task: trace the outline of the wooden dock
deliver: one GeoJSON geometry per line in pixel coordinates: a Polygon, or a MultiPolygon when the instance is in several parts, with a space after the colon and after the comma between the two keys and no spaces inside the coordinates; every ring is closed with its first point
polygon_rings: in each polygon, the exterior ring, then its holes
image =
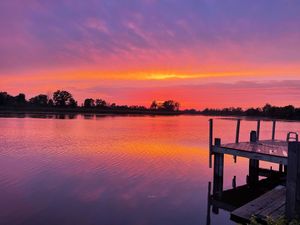
{"type": "MultiPolygon", "coordinates": [[[[217,201],[222,199],[223,190],[224,160],[224,154],[232,155],[235,162],[237,157],[244,157],[249,159],[249,172],[247,176],[247,185],[251,188],[255,189],[259,182],[259,178],[262,174],[262,170],[259,166],[259,161],[264,161],[278,164],[278,172],[286,181],[286,188],[281,186],[267,193],[236,210],[232,213],[232,218],[239,218],[244,221],[248,221],[253,214],[263,220],[268,216],[274,216],[275,220],[278,216],[283,215],[290,219],[300,216],[300,142],[298,142],[298,134],[291,132],[287,134],[287,140],[275,140],[276,130],[276,121],[273,121],[272,135],[270,140],[260,140],[260,120],[257,121],[257,130],[251,131],[249,142],[239,142],[240,126],[241,120],[237,119],[236,128],[235,143],[222,143],[220,138],[213,138],[213,120],[209,119],[209,167],[213,169],[214,173],[213,180],[213,200],[217,201]],[[270,201],[276,202],[270,205],[270,201]]],[[[273,171],[267,171],[264,169],[264,174],[272,174],[273,171]]]]}

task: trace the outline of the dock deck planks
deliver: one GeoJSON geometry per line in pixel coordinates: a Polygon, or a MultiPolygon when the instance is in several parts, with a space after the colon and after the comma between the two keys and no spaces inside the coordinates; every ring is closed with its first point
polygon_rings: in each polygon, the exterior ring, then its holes
{"type": "Polygon", "coordinates": [[[213,148],[213,152],[215,152],[234,155],[234,156],[238,156],[255,159],[287,165],[288,149],[288,142],[284,141],[274,140],[264,140],[256,142],[243,142],[235,143],[223,144],[219,147],[215,146],[213,148]]]}
{"type": "Polygon", "coordinates": [[[273,219],[277,219],[283,216],[284,216],[285,209],[285,205],[286,189],[284,186],[277,186],[277,187],[254,200],[239,208],[235,210],[231,213],[231,219],[237,222],[248,222],[252,216],[256,217],[260,220],[264,220],[268,217],[272,217],[273,219]]]}

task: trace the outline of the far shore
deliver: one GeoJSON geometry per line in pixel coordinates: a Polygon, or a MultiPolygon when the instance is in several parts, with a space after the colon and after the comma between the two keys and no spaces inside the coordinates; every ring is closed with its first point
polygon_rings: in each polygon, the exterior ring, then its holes
{"type": "Polygon", "coordinates": [[[5,114],[21,114],[32,113],[59,114],[83,114],[87,113],[96,114],[107,114],[124,115],[128,114],[139,115],[178,115],[187,114],[186,112],[182,111],[167,111],[149,110],[145,110],[125,109],[127,110],[121,109],[107,109],[87,108],[79,107],[73,108],[65,107],[67,108],[51,107],[42,107],[38,108],[26,107],[0,107],[0,113],[5,114]]]}
{"type": "Polygon", "coordinates": [[[233,114],[227,115],[229,114],[215,113],[205,113],[201,111],[180,110],[176,111],[165,111],[151,110],[147,110],[125,109],[104,109],[77,107],[73,108],[44,107],[35,108],[29,107],[0,107],[0,115],[12,115],[10,116],[18,115],[22,116],[27,114],[36,115],[70,115],[71,119],[73,117],[71,115],[86,115],[86,114],[114,116],[131,116],[129,115],[136,116],[174,116],[185,115],[215,117],[222,117],[229,120],[239,118],[247,120],[261,120],[270,121],[274,120],[287,121],[300,121],[300,118],[286,118],[262,116],[250,115],[233,114]]]}

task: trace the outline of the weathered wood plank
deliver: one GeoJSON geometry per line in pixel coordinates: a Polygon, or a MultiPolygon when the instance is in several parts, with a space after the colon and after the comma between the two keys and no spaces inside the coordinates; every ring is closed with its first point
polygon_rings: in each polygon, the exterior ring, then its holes
{"type": "Polygon", "coordinates": [[[220,147],[234,149],[244,151],[261,153],[262,154],[278,156],[287,158],[288,152],[288,142],[284,141],[279,141],[266,140],[262,141],[259,141],[255,143],[249,142],[232,143],[226,144],[222,144],[222,146],[220,147]]]}
{"type": "Polygon", "coordinates": [[[249,221],[249,220],[252,216],[256,216],[261,219],[265,219],[270,216],[271,217],[275,219],[279,217],[284,215],[284,211],[283,208],[285,204],[285,202],[286,188],[282,186],[277,186],[277,187],[256,199],[241,207],[233,211],[231,214],[232,219],[236,220],[237,221],[249,221]]]}
{"type": "Polygon", "coordinates": [[[285,204],[283,205],[276,210],[271,213],[270,216],[270,217],[276,219],[274,218],[279,218],[283,216],[285,213],[285,209],[286,205],[285,204]]]}
{"type": "Polygon", "coordinates": [[[219,147],[220,146],[213,146],[212,149],[213,152],[228,154],[235,156],[239,156],[244,157],[251,159],[255,159],[287,165],[288,148],[288,144],[286,141],[270,140],[263,140],[265,141],[251,142],[243,142],[235,143],[223,144],[219,147]]]}

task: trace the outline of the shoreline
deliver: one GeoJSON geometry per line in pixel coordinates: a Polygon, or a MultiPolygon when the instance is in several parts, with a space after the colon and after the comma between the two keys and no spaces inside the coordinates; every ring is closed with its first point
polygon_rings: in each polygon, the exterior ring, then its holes
{"type": "Polygon", "coordinates": [[[181,115],[196,116],[217,117],[230,120],[233,120],[238,118],[246,120],[253,120],[274,121],[272,120],[291,122],[299,122],[300,120],[299,118],[286,118],[262,116],[256,116],[242,115],[238,114],[236,115],[232,114],[230,115],[214,114],[210,114],[197,111],[196,112],[184,111],[154,111],[148,110],[150,111],[137,110],[131,109],[133,110],[107,109],[98,109],[76,108],[25,108],[27,107],[19,108],[11,108],[13,107],[6,108],[0,107],[0,118],[3,115],[24,115],[28,114],[37,115],[67,115],[72,116],[90,114],[96,115],[113,116],[179,116],[181,115]]]}
{"type": "Polygon", "coordinates": [[[184,112],[180,111],[165,111],[139,110],[131,109],[133,110],[127,109],[129,110],[113,109],[100,109],[90,108],[92,109],[86,108],[29,108],[25,107],[19,108],[1,108],[0,106],[0,114],[31,114],[29,113],[36,114],[83,114],[87,113],[92,114],[97,114],[118,115],[171,115],[180,115],[185,114],[184,112]]]}

